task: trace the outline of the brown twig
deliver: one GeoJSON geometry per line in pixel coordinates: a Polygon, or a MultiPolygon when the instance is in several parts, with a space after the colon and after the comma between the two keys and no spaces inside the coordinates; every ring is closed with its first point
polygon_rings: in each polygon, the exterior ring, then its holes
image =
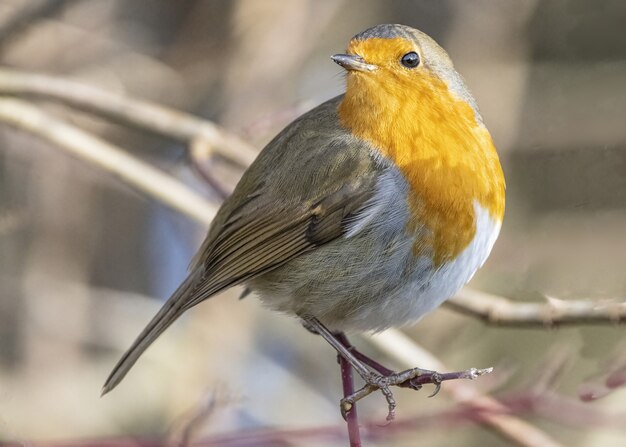
{"type": "Polygon", "coordinates": [[[0,72],[0,94],[4,95],[35,96],[59,102],[90,112],[107,117],[119,122],[189,143],[197,138],[201,138],[212,146],[215,152],[242,167],[247,167],[256,157],[257,151],[238,137],[223,130],[213,123],[183,112],[152,103],[105,91],[78,82],[52,76],[26,73],[2,68],[0,72]]]}
{"type": "Polygon", "coordinates": [[[217,400],[214,393],[211,393],[201,406],[184,425],[181,430],[180,439],[177,443],[179,447],[186,447],[190,445],[193,435],[205,424],[207,419],[214,413],[217,400]]]}
{"type": "Polygon", "coordinates": [[[589,300],[559,300],[551,298],[545,303],[514,302],[505,298],[466,288],[446,302],[446,306],[460,313],[478,318],[491,325],[504,326],[537,327],[555,327],[565,325],[598,324],[616,324],[626,322],[626,302],[605,302],[589,300]]]}
{"type": "Polygon", "coordinates": [[[71,154],[115,176],[145,194],[207,225],[209,224],[215,215],[217,208],[202,197],[171,176],[132,156],[121,149],[90,134],[51,116],[40,109],[20,100],[0,98],[0,121],[38,136],[71,154]]]}
{"type": "Polygon", "coordinates": [[[225,200],[230,194],[230,192],[226,190],[214,176],[209,168],[209,166],[212,156],[212,150],[210,144],[205,140],[201,138],[196,138],[190,143],[189,154],[190,163],[192,168],[210,187],[220,199],[225,200]]]}

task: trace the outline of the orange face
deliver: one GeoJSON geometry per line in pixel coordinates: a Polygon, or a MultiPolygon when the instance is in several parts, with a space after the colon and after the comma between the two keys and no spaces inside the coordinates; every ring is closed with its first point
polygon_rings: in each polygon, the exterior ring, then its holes
{"type": "MultiPolygon", "coordinates": [[[[400,61],[406,53],[413,51],[424,57],[414,43],[402,38],[386,39],[373,38],[361,41],[352,41],[347,52],[361,56],[365,62],[377,66],[374,71],[349,71],[346,94],[339,108],[339,116],[342,124],[356,136],[369,142],[396,165],[404,176],[410,188],[408,200],[411,211],[410,231],[425,227],[430,235],[415,242],[414,251],[418,253],[432,250],[436,266],[452,260],[473,240],[476,230],[475,203],[487,210],[495,221],[501,221],[504,213],[504,178],[493,142],[486,128],[477,120],[475,111],[468,103],[450,91],[445,80],[428,68],[428,61],[422,60],[419,66],[411,69],[404,67],[400,61]]],[[[444,52],[440,57],[447,57],[444,52]]]]}

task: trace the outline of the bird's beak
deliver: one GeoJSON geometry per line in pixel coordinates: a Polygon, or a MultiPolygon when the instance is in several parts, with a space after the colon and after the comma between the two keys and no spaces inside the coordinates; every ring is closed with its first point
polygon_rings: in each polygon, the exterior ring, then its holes
{"type": "Polygon", "coordinates": [[[374,65],[366,63],[363,58],[357,55],[347,54],[336,54],[330,57],[334,62],[341,66],[345,69],[349,71],[371,72],[378,68],[374,65]]]}

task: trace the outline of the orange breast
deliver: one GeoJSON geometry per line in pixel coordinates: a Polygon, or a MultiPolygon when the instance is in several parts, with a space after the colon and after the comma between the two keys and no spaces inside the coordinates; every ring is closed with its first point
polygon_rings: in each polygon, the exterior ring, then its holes
{"type": "Polygon", "coordinates": [[[444,81],[424,70],[407,85],[402,85],[402,79],[385,82],[375,76],[384,76],[384,72],[372,75],[356,73],[348,75],[348,88],[338,111],[341,123],[356,136],[369,142],[385,156],[394,162],[406,179],[410,188],[408,200],[411,216],[409,230],[416,231],[425,226],[428,235],[414,243],[414,253],[432,253],[434,265],[440,265],[455,258],[474,238],[476,231],[475,203],[486,209],[494,220],[501,221],[504,213],[504,179],[498,157],[490,135],[484,126],[477,121],[472,107],[451,93],[444,81]]]}

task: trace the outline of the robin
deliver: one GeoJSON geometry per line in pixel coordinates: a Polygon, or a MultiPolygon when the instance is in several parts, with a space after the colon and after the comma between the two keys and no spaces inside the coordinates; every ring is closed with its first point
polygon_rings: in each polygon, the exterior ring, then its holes
{"type": "MultiPolygon", "coordinates": [[[[486,260],[499,233],[505,206],[505,181],[496,150],[475,101],[446,52],[427,34],[400,24],[383,24],[368,29],[351,38],[346,53],[331,58],[347,71],[347,92],[322,104],[295,120],[273,139],[244,174],[231,196],[223,203],[191,265],[189,275],[150,322],[113,369],[104,386],[103,395],[116,386],[150,344],[188,309],[232,286],[242,284],[256,293],[269,308],[298,317],[306,326],[326,339],[359,373],[370,389],[381,389],[392,412],[395,402],[389,388],[421,373],[418,368],[391,374],[378,373],[375,362],[358,357],[336,336],[339,331],[377,331],[414,322],[457,292],[486,260]]],[[[341,401],[344,411],[365,394],[357,392],[341,401]]]]}

